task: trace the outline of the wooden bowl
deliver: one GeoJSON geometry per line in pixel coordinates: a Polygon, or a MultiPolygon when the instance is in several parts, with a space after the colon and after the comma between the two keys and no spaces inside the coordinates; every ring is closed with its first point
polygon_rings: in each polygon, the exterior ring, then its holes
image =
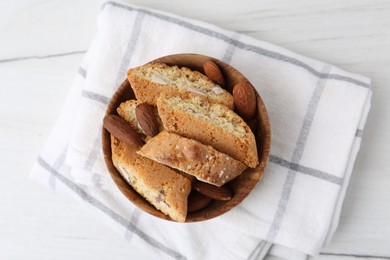
{"type": "MultiPolygon", "coordinates": [[[[269,158],[271,139],[271,133],[269,119],[263,101],[256,91],[257,101],[257,109],[255,117],[257,120],[257,130],[255,134],[257,145],[259,161],[259,165],[253,169],[249,168],[238,177],[226,184],[233,192],[233,198],[228,201],[218,201],[214,200],[205,208],[196,212],[188,213],[186,222],[204,221],[218,216],[228,211],[240,203],[252,190],[261,178],[269,158]]],[[[225,89],[231,92],[234,85],[239,82],[248,81],[241,73],[229,65],[221,61],[207,56],[196,54],[177,54],[163,57],[157,59],[151,62],[161,62],[170,65],[184,66],[203,73],[203,63],[207,60],[212,60],[218,65],[224,76],[226,83],[225,89]]],[[[103,128],[102,133],[102,143],[105,161],[110,174],[118,188],[131,202],[144,211],[162,219],[171,220],[170,218],[158,210],[134,190],[122,177],[113,165],[112,158],[110,136],[109,132],[103,128]]],[[[107,108],[106,114],[117,114],[116,109],[124,101],[135,98],[134,93],[127,78],[121,85],[113,96],[107,108]]]]}

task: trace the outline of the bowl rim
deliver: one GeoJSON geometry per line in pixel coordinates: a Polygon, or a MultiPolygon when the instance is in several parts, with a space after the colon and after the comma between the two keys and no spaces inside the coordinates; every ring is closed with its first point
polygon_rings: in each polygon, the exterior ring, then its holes
{"type": "MultiPolygon", "coordinates": [[[[239,177],[243,175],[244,173],[250,184],[244,188],[244,192],[236,198],[235,197],[228,203],[223,205],[224,202],[216,202],[217,206],[218,212],[206,212],[203,208],[200,212],[188,213],[185,223],[196,222],[208,220],[219,216],[234,208],[245,199],[260,181],[263,175],[270,156],[271,138],[271,128],[268,113],[264,103],[258,91],[254,88],[257,100],[257,110],[256,117],[261,119],[261,122],[258,121],[258,129],[260,124],[262,133],[254,133],[258,149],[259,165],[255,168],[249,168],[242,174],[239,177]],[[261,145],[261,155],[259,149],[259,145],[261,145]],[[257,139],[261,137],[261,141],[257,139]]],[[[113,165],[112,159],[110,135],[103,125],[102,130],[102,147],[105,163],[109,173],[115,185],[127,199],[137,207],[145,212],[161,219],[174,221],[158,210],[148,202],[131,187],[116,169],[113,165]]],[[[229,70],[229,78],[232,72],[237,76],[233,79],[240,78],[250,83],[248,79],[240,72],[229,64],[212,57],[200,54],[192,53],[180,53],[163,56],[146,63],[163,62],[172,65],[178,65],[176,61],[186,59],[191,59],[211,60],[216,63],[221,70],[229,70]],[[173,62],[166,62],[166,60],[172,60],[173,62]]],[[[105,115],[116,113],[116,109],[120,103],[127,99],[120,96],[126,90],[130,92],[129,96],[135,96],[127,79],[120,85],[111,98],[106,110],[105,115]]]]}

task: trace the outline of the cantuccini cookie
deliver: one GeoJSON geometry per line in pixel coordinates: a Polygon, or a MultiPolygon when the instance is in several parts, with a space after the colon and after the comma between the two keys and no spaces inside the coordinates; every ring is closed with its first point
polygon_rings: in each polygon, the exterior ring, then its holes
{"type": "Polygon", "coordinates": [[[186,178],[164,165],[137,154],[135,148],[124,143],[111,136],[112,157],[113,163],[116,168],[122,176],[134,189],[159,210],[174,220],[180,222],[184,222],[187,214],[187,199],[191,189],[191,182],[186,178]]]}
{"type": "Polygon", "coordinates": [[[162,93],[157,101],[158,113],[166,130],[211,146],[217,150],[226,154],[242,162],[252,168],[258,166],[258,159],[256,143],[254,135],[248,126],[241,117],[225,106],[218,104],[210,103],[206,98],[188,93],[162,93]]]}
{"type": "Polygon", "coordinates": [[[159,134],[148,141],[137,153],[141,155],[194,176],[199,180],[205,182],[212,184],[216,186],[221,186],[227,182],[241,174],[246,168],[244,164],[227,155],[217,151],[212,147],[191,139],[185,138],[173,133],[169,133],[165,131],[159,134]]]}
{"type": "Polygon", "coordinates": [[[206,76],[199,72],[191,70],[185,67],[171,66],[161,63],[148,63],[148,64],[128,70],[127,75],[131,85],[135,93],[137,100],[141,102],[146,102],[155,106],[158,96],[162,93],[192,92],[192,93],[203,96],[208,99],[213,103],[219,103],[233,109],[234,105],[234,100],[232,95],[220,86],[215,83],[206,76]]]}

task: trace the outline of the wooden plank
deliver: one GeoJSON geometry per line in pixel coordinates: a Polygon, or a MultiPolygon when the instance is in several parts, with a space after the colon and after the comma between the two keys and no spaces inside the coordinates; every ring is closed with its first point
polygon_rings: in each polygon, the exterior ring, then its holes
{"type": "MultiPolygon", "coordinates": [[[[116,259],[141,258],[144,254],[106,227],[73,201],[63,198],[28,180],[27,175],[57,116],[76,73],[82,56],[79,52],[87,49],[96,29],[96,16],[99,10],[99,2],[81,1],[69,3],[62,1],[24,1],[0,4],[0,120],[0,157],[1,189],[0,206],[0,259],[59,259],[80,258],[106,259],[112,256],[116,259]],[[54,54],[59,57],[46,57],[54,54]]],[[[366,1],[358,0],[315,2],[307,0],[297,0],[293,4],[286,1],[260,1],[244,4],[234,1],[196,1],[189,5],[151,0],[131,2],[214,23],[224,28],[243,32],[258,39],[277,44],[311,57],[320,59],[372,78],[374,92],[372,108],[364,135],[363,141],[341,216],[339,228],[330,244],[324,250],[324,254],[311,259],[390,259],[390,193],[389,184],[390,132],[386,131],[390,125],[390,107],[386,104],[390,99],[389,76],[390,58],[390,2],[383,0],[366,1]]]]}
{"type": "Polygon", "coordinates": [[[9,2],[2,1],[0,11],[0,60],[28,57],[38,57],[56,54],[85,51],[88,47],[96,31],[96,16],[100,8],[100,2],[83,0],[81,1],[75,1],[71,3],[57,0],[53,1],[22,0],[9,2]]]}

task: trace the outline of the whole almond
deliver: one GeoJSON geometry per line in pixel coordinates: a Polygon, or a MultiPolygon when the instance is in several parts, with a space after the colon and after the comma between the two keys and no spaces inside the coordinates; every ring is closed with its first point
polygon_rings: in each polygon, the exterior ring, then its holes
{"type": "Polygon", "coordinates": [[[230,200],[232,197],[232,192],[225,186],[219,187],[206,183],[198,181],[192,184],[193,189],[204,195],[205,195],[213,199],[220,200],[230,200]]]}
{"type": "Polygon", "coordinates": [[[121,141],[128,144],[132,146],[139,147],[143,145],[143,141],[141,139],[139,135],[132,127],[130,127],[132,126],[119,116],[111,114],[105,117],[103,121],[103,126],[115,137],[121,141]]]}
{"type": "Polygon", "coordinates": [[[225,81],[223,76],[222,73],[217,65],[212,61],[210,60],[208,60],[204,62],[203,67],[205,73],[207,77],[209,77],[212,81],[221,86],[223,86],[225,85],[225,81]]]}
{"type": "Polygon", "coordinates": [[[195,212],[200,210],[204,208],[209,205],[212,200],[211,198],[200,193],[195,191],[192,191],[189,196],[188,199],[188,205],[187,212],[195,212]]]}
{"type": "Polygon", "coordinates": [[[248,82],[240,82],[235,85],[233,89],[233,93],[234,103],[237,113],[246,121],[248,121],[253,118],[254,115],[256,110],[256,97],[254,89],[250,83],[248,82]]]}
{"type": "Polygon", "coordinates": [[[137,106],[135,112],[136,112],[136,116],[137,120],[141,127],[144,131],[147,136],[151,136],[152,137],[158,134],[159,132],[159,125],[157,121],[156,116],[154,112],[154,107],[151,105],[146,103],[142,103],[138,105],[137,106]]]}

